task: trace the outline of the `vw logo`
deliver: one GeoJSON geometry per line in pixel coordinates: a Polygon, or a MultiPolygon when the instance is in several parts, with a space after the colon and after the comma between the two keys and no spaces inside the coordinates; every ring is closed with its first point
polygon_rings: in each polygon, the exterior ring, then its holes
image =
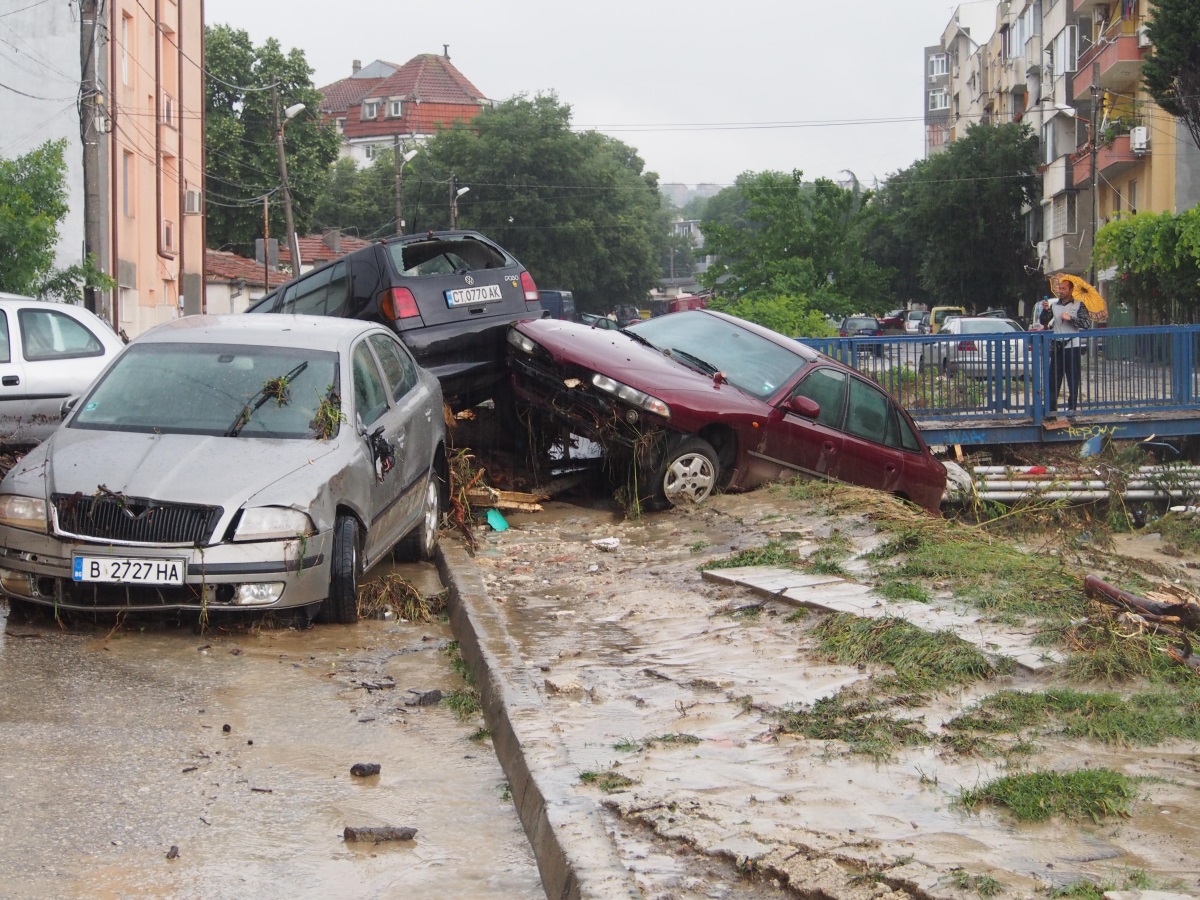
{"type": "Polygon", "coordinates": [[[465,275],[465,283],[468,285],[474,285],[474,278],[470,275],[465,275]]]}

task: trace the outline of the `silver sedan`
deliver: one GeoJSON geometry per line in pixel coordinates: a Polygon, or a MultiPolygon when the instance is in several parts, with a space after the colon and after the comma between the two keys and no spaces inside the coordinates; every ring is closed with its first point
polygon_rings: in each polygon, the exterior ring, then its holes
{"type": "Polygon", "coordinates": [[[1025,375],[1028,349],[1025,339],[1017,336],[1025,332],[1014,320],[991,317],[955,317],[947,320],[936,337],[922,344],[919,365],[921,371],[932,369],[944,375],[958,373],[971,377],[984,378],[991,376],[1021,378],[1025,375]]]}
{"type": "Polygon", "coordinates": [[[86,611],[288,609],[342,624],[356,620],[359,575],[402,542],[417,559],[434,555],[447,481],[442,392],[435,378],[417,365],[403,344],[385,327],[354,320],[301,316],[192,316],[157,327],[132,342],[75,407],[52,436],[18,462],[0,484],[0,590],[14,601],[86,611]]]}

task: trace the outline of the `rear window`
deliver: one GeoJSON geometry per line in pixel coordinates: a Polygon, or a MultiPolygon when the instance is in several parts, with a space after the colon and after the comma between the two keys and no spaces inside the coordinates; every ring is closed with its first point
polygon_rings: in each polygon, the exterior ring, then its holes
{"type": "Polygon", "coordinates": [[[865,317],[854,317],[848,319],[845,328],[879,328],[879,322],[875,318],[865,317]]]}
{"type": "Polygon", "coordinates": [[[397,271],[405,277],[419,277],[471,272],[480,270],[503,268],[516,263],[496,247],[471,237],[456,237],[386,245],[397,271]]]}

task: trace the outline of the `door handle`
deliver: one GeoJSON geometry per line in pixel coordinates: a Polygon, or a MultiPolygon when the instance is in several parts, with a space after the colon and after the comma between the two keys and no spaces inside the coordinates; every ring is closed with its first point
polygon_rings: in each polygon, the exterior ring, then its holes
{"type": "Polygon", "coordinates": [[[19,376],[13,375],[5,375],[0,381],[3,386],[16,386],[20,384],[19,376]]]}
{"type": "Polygon", "coordinates": [[[823,449],[827,452],[831,453],[835,451],[835,444],[832,442],[825,442],[823,445],[823,449]]]}

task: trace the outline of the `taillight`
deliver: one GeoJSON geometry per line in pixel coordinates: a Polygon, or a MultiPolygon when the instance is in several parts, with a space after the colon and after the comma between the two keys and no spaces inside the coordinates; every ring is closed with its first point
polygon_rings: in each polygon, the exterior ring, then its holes
{"type": "Polygon", "coordinates": [[[414,296],[409,289],[402,287],[395,287],[381,297],[380,308],[383,316],[392,321],[414,317],[418,317],[420,313],[414,296]]]}
{"type": "Polygon", "coordinates": [[[526,303],[539,302],[538,290],[532,276],[527,272],[522,272],[520,279],[522,289],[524,293],[526,303]]]}
{"type": "Polygon", "coordinates": [[[960,341],[957,348],[960,351],[976,351],[977,347],[973,341],[960,341]]]}

